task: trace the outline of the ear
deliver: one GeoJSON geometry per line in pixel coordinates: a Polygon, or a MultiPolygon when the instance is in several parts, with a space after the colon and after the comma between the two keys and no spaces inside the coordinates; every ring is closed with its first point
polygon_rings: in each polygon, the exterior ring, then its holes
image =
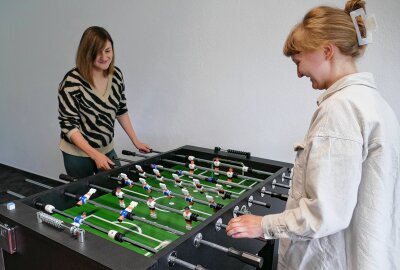
{"type": "Polygon", "coordinates": [[[331,60],[333,57],[335,53],[334,46],[333,44],[329,43],[328,43],[323,46],[323,50],[325,57],[326,60],[331,60]]]}

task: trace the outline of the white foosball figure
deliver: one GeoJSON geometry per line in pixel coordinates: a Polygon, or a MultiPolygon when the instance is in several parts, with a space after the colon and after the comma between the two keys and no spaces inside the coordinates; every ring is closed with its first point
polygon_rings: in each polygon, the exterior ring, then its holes
{"type": "Polygon", "coordinates": [[[171,199],[173,197],[170,190],[168,189],[164,183],[161,183],[159,184],[161,189],[162,189],[163,195],[164,195],[169,199],[171,199]]]}
{"type": "Polygon", "coordinates": [[[143,178],[139,178],[140,183],[141,182],[143,189],[147,191],[147,193],[151,194],[150,193],[152,192],[152,187],[148,184],[147,183],[145,179],[143,178]]]}
{"type": "Polygon", "coordinates": [[[204,192],[204,188],[203,186],[198,179],[193,179],[193,185],[195,186],[196,190],[198,190],[202,195],[204,192]]]}
{"type": "Polygon", "coordinates": [[[144,172],[144,171],[140,165],[135,165],[135,168],[138,170],[139,174],[140,177],[144,178],[148,177],[146,176],[146,172],[144,172]]]}
{"type": "Polygon", "coordinates": [[[223,197],[225,193],[225,190],[224,190],[222,185],[220,184],[216,184],[216,187],[218,195],[219,196],[223,197]]]}
{"type": "Polygon", "coordinates": [[[132,212],[134,208],[138,205],[138,203],[134,201],[132,201],[127,208],[121,211],[120,213],[120,217],[118,219],[119,222],[122,222],[128,215],[128,214],[132,212]]]}
{"type": "Polygon", "coordinates": [[[150,212],[150,216],[154,219],[158,218],[157,217],[156,213],[155,212],[155,207],[156,203],[152,196],[149,196],[147,202],[147,204],[149,208],[150,212]]]}
{"type": "Polygon", "coordinates": [[[128,177],[125,173],[120,173],[118,176],[119,181],[117,181],[121,184],[126,185],[128,185],[131,189],[133,185],[133,181],[130,179],[128,177]]]}
{"type": "Polygon", "coordinates": [[[182,181],[178,175],[174,173],[174,174],[171,175],[173,176],[176,186],[178,186],[182,188],[183,186],[183,185],[182,181]]]}
{"type": "Polygon", "coordinates": [[[125,208],[126,206],[124,202],[124,193],[121,189],[121,187],[117,186],[115,191],[115,195],[119,200],[119,205],[121,208],[125,208]]]}
{"type": "Polygon", "coordinates": [[[182,193],[183,193],[185,197],[185,202],[186,200],[189,204],[189,208],[191,208],[192,207],[194,203],[193,201],[193,197],[192,197],[187,189],[182,189],[182,193]]]}
{"type": "Polygon", "coordinates": [[[156,179],[161,182],[163,183],[164,181],[164,177],[163,177],[158,169],[153,169],[154,174],[156,175],[156,179]]]}
{"type": "Polygon", "coordinates": [[[96,189],[92,188],[85,194],[86,195],[80,197],[78,203],[77,201],[77,205],[81,206],[82,204],[86,204],[87,200],[89,200],[92,195],[96,192],[96,189]]]}
{"type": "Polygon", "coordinates": [[[86,217],[86,212],[82,212],[82,214],[81,215],[74,218],[73,221],[72,225],[77,227],[81,227],[80,226],[83,222],[86,217]]]}

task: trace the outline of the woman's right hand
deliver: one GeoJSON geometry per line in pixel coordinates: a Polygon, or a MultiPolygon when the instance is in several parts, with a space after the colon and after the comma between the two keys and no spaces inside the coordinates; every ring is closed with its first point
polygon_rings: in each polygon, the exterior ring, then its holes
{"type": "Polygon", "coordinates": [[[96,164],[97,169],[102,170],[110,170],[116,164],[104,154],[99,152],[97,152],[92,158],[96,164]]]}

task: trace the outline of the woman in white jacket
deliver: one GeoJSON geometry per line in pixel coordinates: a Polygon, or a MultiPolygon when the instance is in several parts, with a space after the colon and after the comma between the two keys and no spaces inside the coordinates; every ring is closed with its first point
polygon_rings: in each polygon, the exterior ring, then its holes
{"type": "Polygon", "coordinates": [[[400,269],[400,128],[394,112],[377,91],[372,73],[358,73],[355,60],[362,55],[369,41],[365,24],[365,1],[352,0],[347,2],[344,10],[325,6],[314,8],[306,14],[302,22],[296,25],[288,37],[284,46],[284,54],[291,57],[297,67],[298,76],[310,78],[313,89],[326,89],[317,102],[318,107],[314,114],[308,131],[303,142],[295,147],[297,153],[293,174],[293,182],[286,208],[283,213],[263,216],[245,215],[230,220],[227,229],[227,234],[235,238],[263,236],[268,239],[280,238],[279,257],[279,269],[400,269]]]}

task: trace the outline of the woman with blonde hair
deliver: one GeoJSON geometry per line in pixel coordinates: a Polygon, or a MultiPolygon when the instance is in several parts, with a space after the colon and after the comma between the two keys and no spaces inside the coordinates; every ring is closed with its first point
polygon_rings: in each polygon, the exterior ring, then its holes
{"type": "Polygon", "coordinates": [[[109,33],[103,27],[93,26],[84,31],[78,49],[76,59],[76,67],[66,74],[59,86],[58,98],[59,104],[59,118],[61,130],[61,137],[60,148],[63,155],[65,168],[68,175],[76,178],[80,178],[92,175],[99,170],[110,170],[115,163],[120,165],[116,158],[116,154],[114,150],[114,124],[116,118],[136,148],[143,152],[150,152],[150,147],[139,140],[133,128],[128,112],[125,95],[125,86],[121,70],[114,65],[114,50],[113,41],[109,33]]]}
{"type": "Polygon", "coordinates": [[[303,143],[296,145],[297,154],[294,166],[292,186],[284,213],[263,216],[245,215],[230,220],[226,233],[234,238],[263,236],[267,239],[280,239],[279,256],[279,269],[400,269],[400,128],[394,112],[378,92],[372,74],[357,72],[356,59],[362,56],[368,43],[370,42],[365,11],[365,1],[353,0],[347,2],[344,10],[325,6],[314,8],[305,15],[301,23],[295,26],[284,44],[284,54],[292,59],[296,65],[298,77],[308,77],[314,89],[325,90],[316,102],[318,106],[312,118],[310,126],[303,143]]]}

